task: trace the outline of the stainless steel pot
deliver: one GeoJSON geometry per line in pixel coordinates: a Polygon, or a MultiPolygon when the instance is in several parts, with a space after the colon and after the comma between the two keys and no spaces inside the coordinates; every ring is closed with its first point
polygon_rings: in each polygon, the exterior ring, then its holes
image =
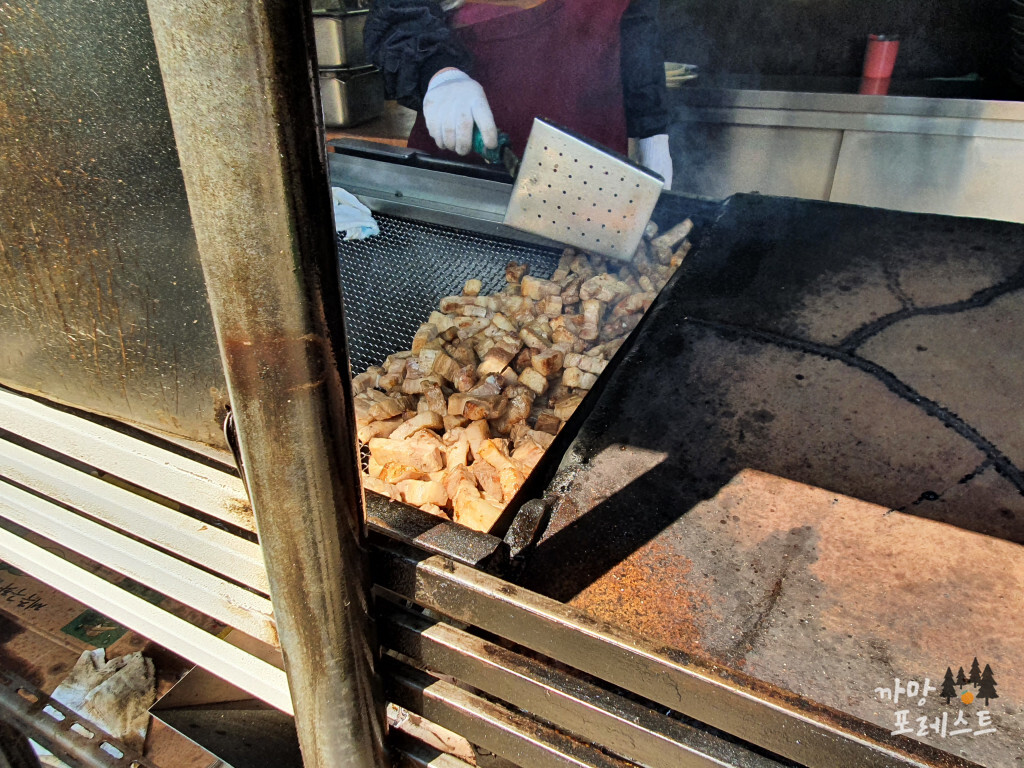
{"type": "Polygon", "coordinates": [[[345,128],[364,122],[380,115],[384,111],[385,103],[383,82],[380,72],[370,66],[359,70],[345,70],[333,72],[321,70],[319,79],[325,126],[345,128]]]}
{"type": "Polygon", "coordinates": [[[363,32],[369,11],[314,14],[315,42],[319,67],[359,67],[368,64],[363,42],[363,32]]]}

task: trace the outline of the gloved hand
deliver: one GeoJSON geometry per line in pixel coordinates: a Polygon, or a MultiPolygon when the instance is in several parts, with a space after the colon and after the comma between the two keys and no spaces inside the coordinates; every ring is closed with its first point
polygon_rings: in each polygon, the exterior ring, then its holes
{"type": "Polygon", "coordinates": [[[636,143],[636,162],[641,165],[662,176],[665,180],[664,189],[667,190],[671,189],[673,178],[673,169],[669,146],[669,137],[666,133],[640,139],[636,143]]]}
{"type": "Polygon", "coordinates": [[[471,150],[474,123],[478,126],[486,147],[495,148],[498,143],[497,129],[485,94],[481,85],[459,69],[449,68],[439,72],[431,79],[423,101],[423,114],[429,134],[441,149],[452,150],[464,156],[471,150]]]}

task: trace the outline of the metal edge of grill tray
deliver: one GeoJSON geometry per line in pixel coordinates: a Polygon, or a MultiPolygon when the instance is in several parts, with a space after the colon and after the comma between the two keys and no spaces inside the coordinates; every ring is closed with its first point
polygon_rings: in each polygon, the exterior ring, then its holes
{"type": "MultiPolygon", "coordinates": [[[[381,234],[365,240],[338,241],[339,275],[343,289],[351,364],[355,374],[383,361],[389,354],[408,349],[414,334],[444,296],[460,293],[466,279],[481,279],[486,294],[503,288],[505,264],[511,260],[529,264],[532,275],[551,277],[563,246],[521,233],[500,224],[512,184],[481,177],[472,166],[466,175],[410,165],[407,150],[386,150],[376,159],[363,142],[354,142],[354,155],[345,154],[346,142],[331,142],[336,151],[330,154],[331,183],[354,193],[373,210],[381,234]]],[[[625,342],[504,511],[489,534],[476,532],[450,521],[438,531],[438,519],[411,506],[367,493],[368,523],[378,531],[470,564],[499,571],[505,568],[507,553],[496,554],[519,509],[529,500],[540,497],[551,481],[564,455],[599,398],[610,375],[629,350],[646,323],[650,310],[625,342]]],[[[662,195],[652,219],[664,229],[689,216],[696,224],[691,240],[698,247],[701,225],[715,217],[722,203],[670,193],[662,195]]],[[[458,164],[449,164],[448,171],[459,171],[458,164]]]]}

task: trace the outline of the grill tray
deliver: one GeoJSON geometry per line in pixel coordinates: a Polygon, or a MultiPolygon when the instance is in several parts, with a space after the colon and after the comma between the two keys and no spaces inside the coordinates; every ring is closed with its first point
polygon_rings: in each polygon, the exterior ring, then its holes
{"type": "Polygon", "coordinates": [[[530,265],[530,274],[548,278],[557,266],[560,251],[472,233],[452,228],[375,214],[381,235],[364,240],[339,241],[338,249],[340,277],[344,298],[352,372],[357,375],[373,365],[380,365],[389,354],[409,349],[415,332],[437,308],[441,297],[460,294],[466,280],[476,278],[483,282],[483,293],[494,293],[504,286],[505,265],[511,260],[530,265]]]}

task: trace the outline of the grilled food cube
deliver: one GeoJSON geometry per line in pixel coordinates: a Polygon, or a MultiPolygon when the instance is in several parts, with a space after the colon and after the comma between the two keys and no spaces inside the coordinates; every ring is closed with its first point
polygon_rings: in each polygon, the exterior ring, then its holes
{"type": "Polygon", "coordinates": [[[446,492],[452,501],[458,498],[460,494],[479,495],[475,476],[466,465],[462,464],[446,470],[442,480],[446,492]]]}
{"type": "MultiPolygon", "coordinates": [[[[588,299],[581,302],[583,325],[589,325],[600,326],[605,310],[605,303],[599,300],[593,299],[588,299]]],[[[585,338],[581,332],[581,337],[585,338]]]]}
{"type": "Polygon", "coordinates": [[[484,376],[504,370],[511,363],[518,351],[512,352],[505,347],[499,344],[495,344],[484,356],[483,360],[477,368],[477,375],[484,376]]]}
{"type": "Polygon", "coordinates": [[[438,337],[439,332],[437,327],[429,323],[425,323],[418,329],[413,338],[411,349],[414,354],[419,354],[427,343],[438,337]]]}
{"type": "Polygon", "coordinates": [[[440,312],[447,315],[458,315],[463,307],[474,305],[473,297],[463,296],[448,296],[442,298],[439,303],[440,312]]]}
{"type": "Polygon", "coordinates": [[[477,482],[485,497],[497,502],[501,502],[503,498],[503,489],[498,470],[484,460],[480,462],[475,462],[470,468],[477,482]]]}
{"type": "Polygon", "coordinates": [[[519,333],[520,337],[527,346],[534,350],[541,350],[546,349],[550,341],[550,334],[545,339],[543,326],[533,322],[528,326],[521,329],[519,333]]]}
{"type": "Polygon", "coordinates": [[[404,394],[415,395],[424,394],[428,388],[439,388],[441,384],[441,380],[439,376],[424,376],[420,378],[406,378],[402,384],[401,390],[404,394]]]}
{"type": "Polygon", "coordinates": [[[463,430],[454,430],[461,432],[458,439],[447,447],[445,460],[447,468],[453,468],[460,465],[467,466],[469,463],[469,454],[470,448],[469,441],[463,430]]]}
{"type": "Polygon", "coordinates": [[[357,430],[357,437],[360,443],[365,444],[370,440],[377,437],[388,437],[399,427],[406,422],[400,415],[391,419],[379,421],[372,421],[362,426],[359,426],[357,430]]]}
{"type": "Polygon", "coordinates": [[[519,380],[522,385],[527,387],[539,395],[543,394],[546,390],[548,386],[548,381],[545,375],[541,373],[531,366],[523,370],[520,374],[519,380]]]}
{"type": "Polygon", "coordinates": [[[478,279],[471,279],[466,281],[463,288],[463,296],[474,297],[479,295],[482,289],[482,281],[478,279]]]}
{"type": "Polygon", "coordinates": [[[389,438],[372,438],[368,444],[370,452],[376,461],[382,465],[396,463],[412,467],[422,472],[429,473],[443,468],[444,462],[444,455],[438,442],[429,441],[415,437],[405,440],[396,440],[389,438]]]}
{"type": "Polygon", "coordinates": [[[593,374],[598,375],[603,371],[607,364],[605,360],[591,351],[591,353],[585,354],[570,353],[565,355],[564,362],[565,368],[569,368],[574,367],[593,374]]]}
{"type": "Polygon", "coordinates": [[[449,499],[442,482],[428,480],[424,481],[420,480],[408,479],[395,484],[404,502],[418,507],[428,504],[442,506],[448,503],[449,499]]]}
{"type": "Polygon", "coordinates": [[[509,503],[525,482],[525,474],[514,462],[510,462],[509,464],[498,471],[498,474],[504,502],[509,503]]]}
{"type": "Polygon", "coordinates": [[[536,393],[524,385],[517,384],[507,388],[505,394],[509,403],[506,418],[511,426],[525,421],[531,412],[536,393]]]}
{"type": "Polygon", "coordinates": [[[530,266],[526,264],[521,264],[514,261],[509,261],[506,266],[505,273],[506,282],[511,283],[520,283],[527,274],[530,266]]]}
{"type": "Polygon", "coordinates": [[[472,455],[475,461],[479,456],[479,451],[481,443],[490,437],[490,431],[489,424],[485,421],[474,421],[465,427],[465,433],[466,437],[469,442],[472,455]]]}
{"type": "Polygon", "coordinates": [[[486,533],[494,526],[501,514],[502,507],[479,496],[474,497],[466,495],[455,499],[453,520],[471,529],[486,533]]]}
{"type": "Polygon", "coordinates": [[[424,480],[428,479],[429,475],[415,468],[395,462],[391,462],[382,466],[378,476],[379,479],[390,484],[396,484],[406,480],[424,480]]]}
{"type": "Polygon", "coordinates": [[[564,421],[559,418],[551,411],[542,411],[537,417],[535,423],[535,430],[553,435],[557,435],[564,421]]]}
{"type": "Polygon", "coordinates": [[[453,383],[461,367],[455,360],[443,351],[439,351],[434,357],[431,369],[432,374],[440,377],[446,381],[453,383]]]}
{"type": "Polygon", "coordinates": [[[427,322],[435,327],[440,335],[452,328],[454,324],[452,318],[445,314],[435,310],[430,315],[427,322]]]}
{"type": "Polygon", "coordinates": [[[508,403],[507,399],[500,395],[494,395],[487,397],[473,397],[465,403],[463,415],[472,420],[482,420],[497,419],[503,416],[507,409],[508,403]]]}
{"type": "Polygon", "coordinates": [[[448,399],[449,415],[461,415],[474,421],[482,419],[496,419],[502,415],[507,407],[507,400],[499,394],[491,395],[475,395],[468,393],[455,393],[448,399]]]}
{"type": "Polygon", "coordinates": [[[562,383],[566,386],[572,388],[587,389],[591,389],[597,380],[597,376],[574,367],[564,369],[562,379],[562,383]]]}
{"type": "Polygon", "coordinates": [[[453,379],[453,384],[457,391],[461,393],[466,392],[476,386],[477,380],[476,366],[468,365],[459,369],[453,379]]]}
{"type": "Polygon", "coordinates": [[[505,467],[512,465],[504,446],[507,441],[492,438],[481,441],[477,454],[480,459],[490,464],[496,469],[500,470],[505,467]]]}
{"type": "Polygon", "coordinates": [[[693,222],[688,218],[677,224],[664,233],[652,239],[651,244],[655,247],[667,247],[670,251],[689,235],[693,227],[693,222]]]}
{"type": "Polygon", "coordinates": [[[364,373],[355,376],[352,380],[353,395],[357,395],[369,389],[376,387],[379,377],[384,373],[383,369],[377,366],[369,367],[364,373]]]}
{"type": "Polygon", "coordinates": [[[555,416],[565,422],[572,415],[583,399],[583,395],[569,395],[552,404],[552,409],[555,416]]]}
{"type": "Polygon", "coordinates": [[[400,500],[400,493],[397,488],[376,478],[368,476],[364,474],[362,478],[364,489],[372,491],[394,500],[400,500]]]}
{"type": "Polygon", "coordinates": [[[612,314],[615,318],[639,312],[646,312],[656,297],[656,293],[652,292],[639,292],[631,294],[620,301],[613,309],[612,314]]]}
{"type": "Polygon", "coordinates": [[[679,267],[691,249],[691,244],[688,240],[683,242],[676,251],[674,251],[670,259],[669,266],[673,271],[679,267]]]}
{"type": "Polygon", "coordinates": [[[442,387],[438,386],[426,388],[423,393],[423,397],[420,402],[425,404],[427,409],[436,413],[442,417],[447,415],[447,400],[444,394],[442,387]]]}
{"type": "Polygon", "coordinates": [[[400,396],[386,398],[373,404],[369,410],[369,417],[374,420],[387,420],[399,415],[406,411],[411,404],[408,398],[400,396]]]}
{"type": "Polygon", "coordinates": [[[489,319],[485,317],[461,317],[456,320],[457,334],[458,338],[464,340],[471,338],[481,331],[488,327],[490,323],[489,319]]]}
{"type": "Polygon", "coordinates": [[[564,356],[561,350],[554,348],[550,348],[534,353],[531,360],[531,367],[547,378],[555,375],[562,368],[564,356]]]}
{"type": "Polygon", "coordinates": [[[557,283],[547,280],[530,276],[525,276],[521,282],[523,296],[530,299],[539,300],[549,296],[559,296],[562,291],[562,287],[557,283]]]}
{"type": "Polygon", "coordinates": [[[491,397],[501,394],[503,385],[501,381],[495,380],[492,376],[488,376],[471,389],[467,394],[476,397],[491,397]]]}
{"type": "Polygon", "coordinates": [[[426,410],[417,414],[417,415],[405,422],[391,433],[391,439],[400,440],[404,439],[423,429],[440,430],[444,427],[443,416],[430,410],[426,410]]]}
{"type": "Polygon", "coordinates": [[[445,430],[448,431],[459,428],[465,428],[470,422],[465,416],[454,416],[449,414],[444,416],[444,420],[445,430]]]}
{"type": "Polygon", "coordinates": [[[551,317],[559,316],[562,312],[563,304],[562,298],[559,294],[558,296],[549,296],[545,297],[537,303],[536,309],[539,314],[551,317]]]}
{"type": "Polygon", "coordinates": [[[608,273],[602,273],[584,282],[580,288],[580,296],[583,301],[596,300],[606,303],[613,303],[630,294],[630,289],[627,284],[608,273]]]}

